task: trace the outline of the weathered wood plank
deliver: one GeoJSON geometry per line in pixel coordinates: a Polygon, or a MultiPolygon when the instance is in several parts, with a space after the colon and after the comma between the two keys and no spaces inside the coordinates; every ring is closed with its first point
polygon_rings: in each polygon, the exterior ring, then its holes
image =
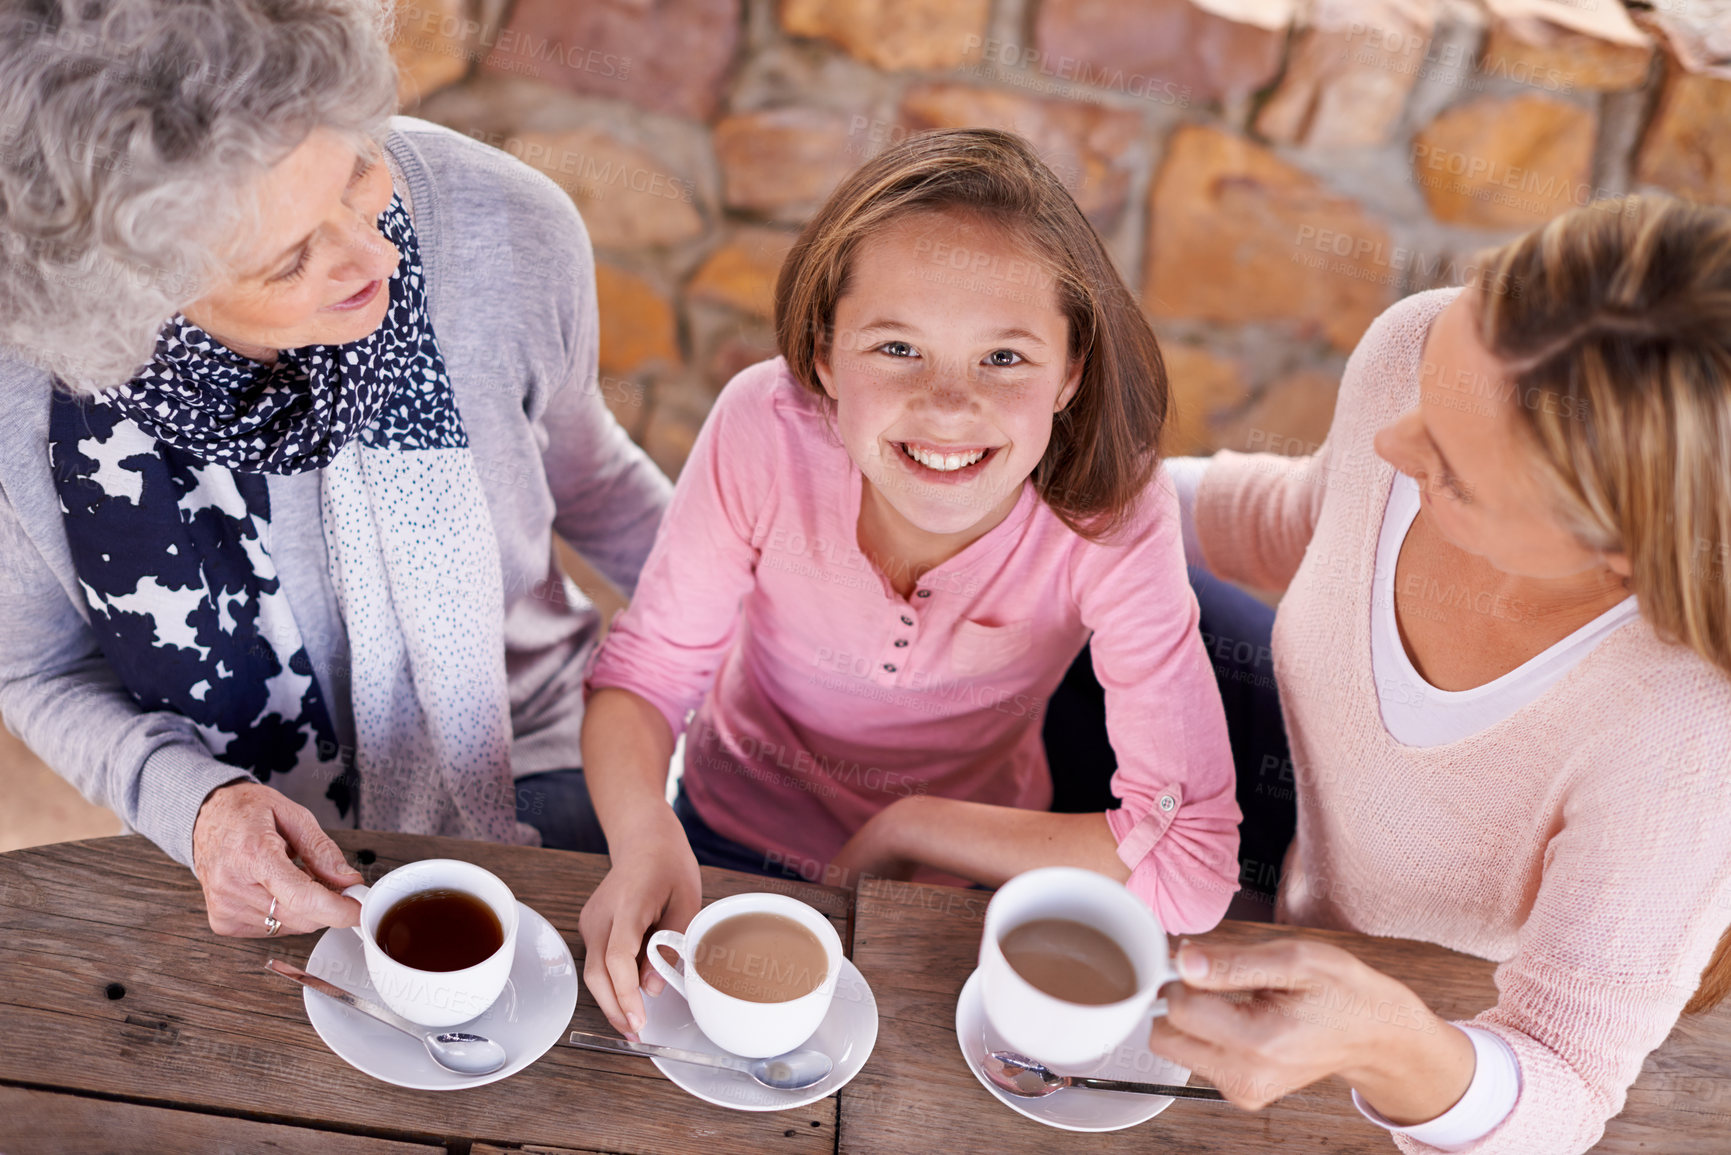
{"type": "MultiPolygon", "coordinates": [[[[359,1073],[328,1051],[307,1022],[299,990],[262,970],[272,954],[302,963],[316,938],[237,940],[210,934],[196,880],[145,840],[135,837],[61,844],[0,855],[0,1030],[12,1045],[0,1053],[0,1081],[89,1092],[316,1125],[331,1124],[392,1138],[441,1142],[448,1137],[624,1152],[825,1151],[834,1148],[835,1097],[793,1111],[754,1115],[710,1106],[685,1094],[644,1061],[558,1047],[518,1076],[470,1091],[437,1093],[397,1089],[359,1073]]],[[[370,881],[401,862],[430,857],[457,857],[484,865],[562,931],[581,967],[577,912],[606,870],[604,857],[370,832],[334,832],[370,881]]],[[[846,892],[706,870],[705,898],[768,886],[795,894],[821,908],[844,933],[850,904],[846,892]]],[[[608,1030],[586,989],[572,1024],[590,1030],[608,1030]]]]}
{"type": "Polygon", "coordinates": [[[348,1155],[445,1155],[444,1144],[416,1144],[217,1115],[127,1103],[0,1085],[0,1150],[16,1155],[160,1155],[235,1155],[264,1151],[279,1155],[324,1155],[339,1150],[348,1155]]]}
{"type": "MultiPolygon", "coordinates": [[[[987,893],[874,881],[862,888],[854,906],[855,961],[877,994],[881,1018],[876,1054],[858,1079],[842,1092],[840,1151],[858,1153],[952,1150],[1135,1152],[1178,1150],[1215,1155],[1259,1155],[1272,1150],[1386,1155],[1394,1149],[1386,1134],[1356,1113],[1344,1085],[1332,1080],[1303,1090],[1255,1114],[1226,1105],[1180,1101],[1141,1127],[1109,1134],[1081,1136],[1044,1127],[1011,1112],[980,1087],[959,1056],[954,1033],[955,1000],[975,964],[987,893]]],[[[1648,1061],[1623,1114],[1611,1122],[1597,1151],[1618,1154],[1662,1150],[1668,1155],[1722,1155],[1731,1111],[1731,1006],[1684,1022],[1648,1061]]],[[[1445,1018],[1467,1018],[1496,1002],[1492,963],[1429,944],[1259,923],[1228,922],[1196,941],[1244,945],[1293,934],[1338,944],[1417,990],[1445,1018]]]]}
{"type": "Polygon", "coordinates": [[[532,1145],[519,1148],[503,1148],[484,1143],[477,1143],[471,1147],[469,1155],[615,1155],[615,1153],[593,1148],[550,1147],[539,1145],[532,1145]]]}

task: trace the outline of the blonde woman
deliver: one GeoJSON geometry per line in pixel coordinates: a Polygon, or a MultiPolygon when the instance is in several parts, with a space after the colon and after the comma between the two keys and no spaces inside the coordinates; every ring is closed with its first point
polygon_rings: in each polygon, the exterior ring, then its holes
{"type": "Polygon", "coordinates": [[[1190,560],[1243,585],[1285,591],[1273,629],[1274,662],[1297,788],[1297,833],[1285,857],[1275,920],[1433,942],[1497,962],[1498,1003],[1460,1025],[1442,1021],[1414,992],[1335,947],[1291,942],[1243,950],[1180,951],[1189,979],[1154,1032],[1153,1047],[1212,1077],[1249,1109],[1331,1074],[1352,1086],[1357,1103],[1407,1151],[1581,1153],[1596,1143],[1650,1053],[1684,1014],[1715,1006],[1731,982],[1731,602],[1731,212],[1632,197],[1572,212],[1490,254],[1480,286],[1414,295],[1380,317],[1349,360],[1327,444],[1308,459],[1225,453],[1171,465],[1191,517],[1190,560]],[[1231,1003],[1215,992],[1249,989],[1256,999],[1231,1003]]]}

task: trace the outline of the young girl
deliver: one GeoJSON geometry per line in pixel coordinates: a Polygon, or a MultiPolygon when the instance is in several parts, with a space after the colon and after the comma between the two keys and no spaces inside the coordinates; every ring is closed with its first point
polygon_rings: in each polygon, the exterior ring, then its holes
{"type": "Polygon", "coordinates": [[[1223,710],[1187,583],[1176,500],[1164,479],[1151,484],[1169,397],[1156,340],[1074,201],[1021,138],[989,130],[954,130],[909,139],[847,178],[803,232],[781,272],[775,305],[780,358],[743,370],[720,395],[691,453],[630,608],[618,619],[591,672],[582,758],[614,865],[581,914],[588,985],[617,1029],[634,1033],[643,1023],[638,950],[657,925],[682,929],[700,906],[698,862],[843,884],[867,874],[998,884],[1027,868],[1070,863],[1125,880],[1173,932],[1213,928],[1236,887],[1238,810],[1223,710]],[[1053,789],[1041,740],[1041,709],[1090,635],[1118,766],[1110,785],[1121,806],[1092,814],[1048,814],[1053,789]],[[672,808],[665,800],[668,759],[686,729],[683,790],[672,808]]]}

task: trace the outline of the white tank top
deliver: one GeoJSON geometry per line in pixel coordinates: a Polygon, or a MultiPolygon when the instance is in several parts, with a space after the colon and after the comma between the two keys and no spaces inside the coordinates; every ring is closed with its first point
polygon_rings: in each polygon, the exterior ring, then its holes
{"type": "MultiPolygon", "coordinates": [[[[1395,570],[1400,548],[1421,506],[1417,483],[1404,473],[1396,475],[1381,527],[1372,595],[1371,634],[1372,669],[1385,728],[1398,742],[1411,747],[1431,747],[1457,741],[1487,729],[1536,699],[1575,667],[1604,638],[1638,614],[1636,597],[1630,596],[1525,663],[1488,683],[1463,691],[1441,691],[1426,681],[1413,665],[1400,638],[1395,613],[1395,570]]],[[[1481,596],[1475,610],[1518,618],[1520,607],[1481,596]]],[[[1431,592],[1439,602],[1473,598],[1472,591],[1444,589],[1431,592]]]]}

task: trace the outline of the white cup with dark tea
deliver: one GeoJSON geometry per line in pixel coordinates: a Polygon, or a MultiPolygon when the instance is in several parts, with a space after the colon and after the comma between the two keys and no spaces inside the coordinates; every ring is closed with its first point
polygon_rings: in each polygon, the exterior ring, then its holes
{"type": "Polygon", "coordinates": [[[650,937],[648,955],[651,964],[686,1001],[698,1027],[719,1048],[741,1057],[764,1058],[799,1049],[818,1029],[829,1010],[843,963],[842,943],[830,922],[814,908],[788,896],[761,892],[729,896],[708,905],[695,916],[683,934],[662,929],[650,937]],[[683,966],[677,970],[663,955],[663,946],[674,952],[683,966]]]}
{"type": "Polygon", "coordinates": [[[501,995],[513,966],[519,907],[507,885],[489,871],[461,860],[430,859],[398,866],[371,885],[352,885],[342,893],[361,902],[361,918],[355,930],[362,940],[368,975],[381,1001],[401,1017],[428,1028],[450,1027],[470,1021],[485,1012],[501,995]]]}
{"type": "Polygon", "coordinates": [[[1163,984],[1178,977],[1169,957],[1167,937],[1156,916],[1123,885],[1091,870],[1051,866],[1022,873],[1001,887],[987,905],[979,961],[984,1013],[995,1031],[1021,1055],[1052,1066],[1084,1070],[1098,1063],[1167,1008],[1158,993],[1163,984]]]}

